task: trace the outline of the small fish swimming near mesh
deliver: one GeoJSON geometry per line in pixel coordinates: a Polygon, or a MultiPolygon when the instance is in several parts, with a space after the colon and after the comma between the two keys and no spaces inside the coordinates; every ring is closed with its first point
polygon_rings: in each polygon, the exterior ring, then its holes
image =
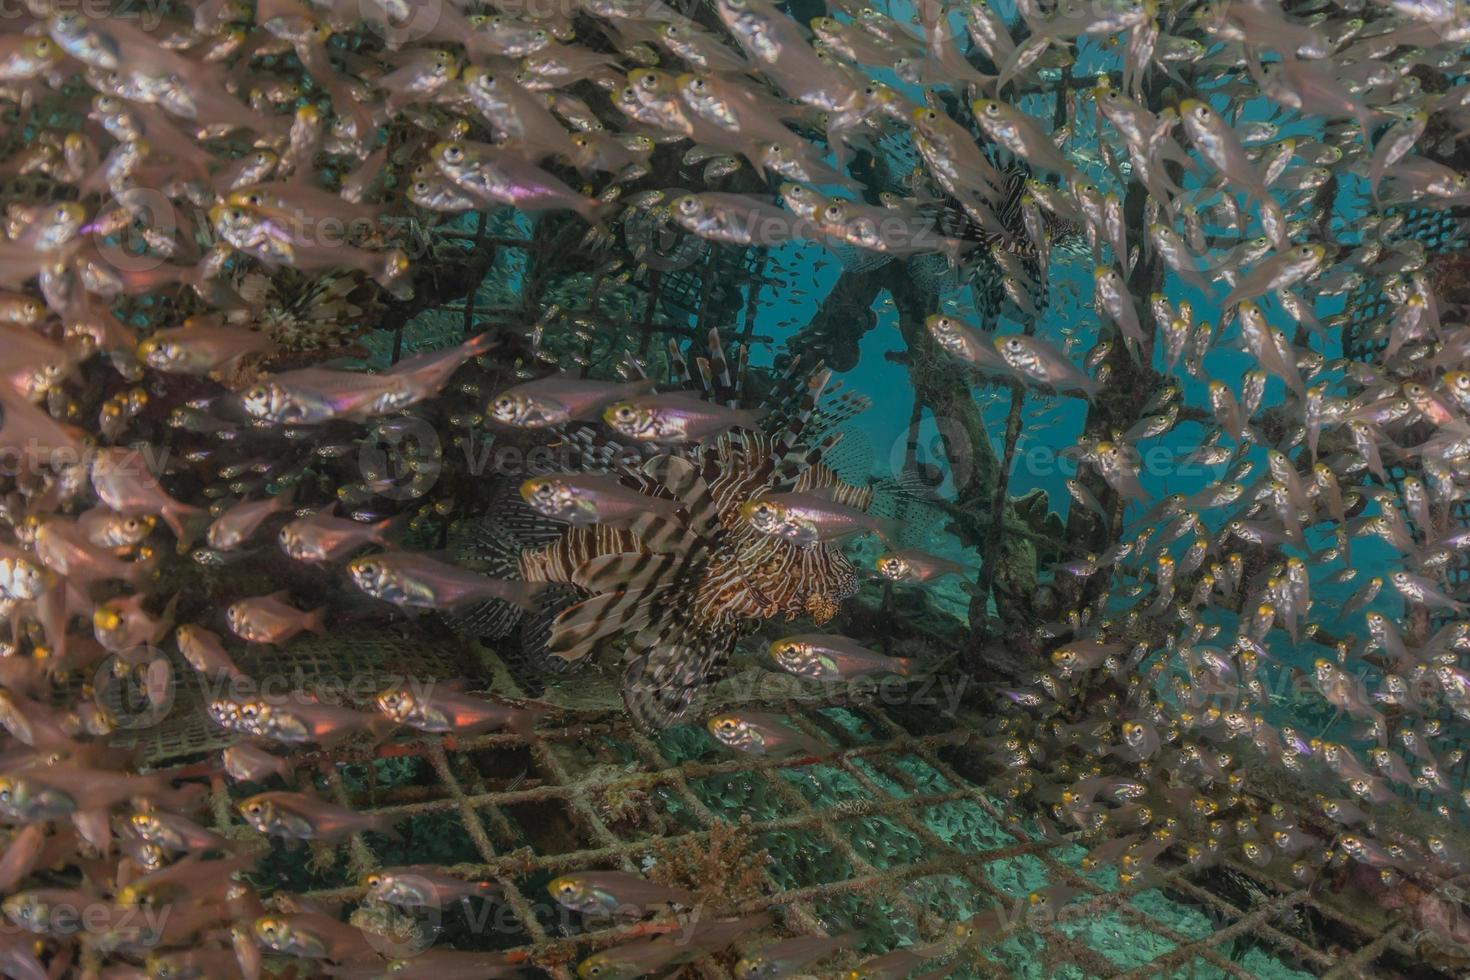
{"type": "Polygon", "coordinates": [[[439,689],[436,685],[426,685],[427,690],[420,690],[418,685],[408,683],[387,689],[375,696],[375,706],[391,721],[420,731],[467,735],[504,728],[523,734],[527,734],[545,711],[541,708],[482,698],[456,691],[439,689]]]}
{"type": "Polygon", "coordinates": [[[883,577],[896,582],[925,583],[938,580],[950,575],[963,576],[971,570],[968,566],[912,549],[902,549],[879,554],[874,562],[875,568],[883,577]]]}
{"type": "Polygon", "coordinates": [[[397,905],[407,908],[427,908],[442,909],[454,902],[473,898],[496,899],[503,893],[499,885],[481,881],[469,881],[446,874],[430,866],[403,866],[382,869],[365,874],[360,880],[368,899],[397,905]]]}
{"type": "Polygon", "coordinates": [[[587,915],[640,917],[662,907],[675,906],[693,907],[695,895],[686,889],[674,888],[649,881],[638,875],[619,871],[588,871],[559,876],[548,884],[547,889],[552,898],[566,908],[587,915]]]}
{"type": "Polygon", "coordinates": [[[353,559],[347,563],[347,572],[354,584],[371,596],[403,607],[447,610],[474,601],[497,599],[528,609],[534,608],[535,586],[527,583],[492,579],[418,553],[404,552],[387,552],[353,559]]]}
{"type": "Polygon", "coordinates": [[[716,740],[727,747],[746,754],[781,758],[796,755],[826,755],[831,749],[825,743],[789,725],[778,716],[766,712],[743,711],[713,715],[707,721],[705,727],[716,740]]]}
{"type": "Polygon", "coordinates": [[[773,660],[785,670],[802,677],[821,680],[838,680],[871,675],[909,675],[912,667],[911,660],[884,656],[864,648],[847,637],[823,634],[806,634],[782,638],[771,642],[769,650],[773,660]]]}
{"type": "Polygon", "coordinates": [[[304,840],[335,840],[368,830],[391,833],[403,814],[364,814],[320,799],[308,794],[285,791],[273,791],[255,795],[239,802],[236,808],[249,825],[262,834],[304,840]]]}

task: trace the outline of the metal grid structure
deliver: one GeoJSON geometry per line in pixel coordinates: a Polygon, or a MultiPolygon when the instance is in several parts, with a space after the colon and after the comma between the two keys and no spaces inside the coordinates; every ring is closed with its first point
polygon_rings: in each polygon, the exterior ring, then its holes
{"type": "MultiPolygon", "coordinates": [[[[587,929],[577,916],[557,915],[544,887],[557,874],[596,868],[644,869],[650,856],[701,851],[731,829],[774,857],[763,868],[758,896],[709,910],[720,916],[783,908],[781,934],[879,929],[862,953],[823,962],[819,976],[834,976],[866,955],[935,942],[955,922],[1000,906],[1003,928],[948,956],[954,977],[1059,976],[1105,977],[1359,975],[1378,966],[1416,961],[1407,915],[1344,905],[1327,886],[1308,887],[1228,858],[1211,869],[1190,868],[1166,857],[1142,888],[1121,889],[1112,870],[1081,872],[1082,844],[1033,832],[1019,815],[956,770],[980,732],[958,720],[934,730],[871,705],[824,705],[821,701],[768,705],[832,746],[830,757],[776,761],[730,756],[696,728],[677,728],[654,739],[639,733],[616,711],[563,713],[530,733],[405,741],[296,756],[292,781],[362,810],[401,817],[408,839],[400,845],[371,833],[313,854],[305,873],[298,853],[273,844],[260,885],[280,904],[296,899],[350,908],[364,896],[358,876],[385,864],[434,864],[461,876],[494,879],[505,889],[504,912],[491,930],[469,928],[471,910],[443,909],[444,942],[458,949],[494,949],[546,976],[569,979],[579,958],[625,940],[671,930],[678,924],[661,920],[587,929]],[[1024,896],[1052,884],[1078,889],[1053,917],[1026,914],[1024,896]],[[608,801],[630,801],[632,819],[608,801]]],[[[305,686],[350,676],[426,680],[493,675],[500,694],[519,693],[499,657],[480,650],[478,670],[456,655],[376,635],[330,642],[331,657],[313,655],[314,639],[241,665],[254,672],[299,671],[311,674],[305,686]]],[[[653,335],[695,338],[700,326],[679,315],[683,303],[663,303],[665,286],[702,309],[704,286],[719,275],[744,272],[743,336],[751,340],[764,256],[750,249],[715,269],[712,249],[700,266],[673,274],[648,270],[635,280],[645,292],[640,349],[648,350],[653,335]],[[674,314],[673,322],[655,323],[655,311],[674,314]]],[[[535,270],[555,253],[555,237],[490,234],[479,220],[470,253],[518,249],[528,266],[518,309],[477,310],[474,296],[440,309],[463,317],[464,332],[538,321],[546,277],[535,270]]],[[[203,720],[201,699],[185,700],[162,726],[138,736],[147,757],[160,766],[218,748],[230,739],[203,720]]],[[[230,787],[215,781],[216,825],[228,835],[259,841],[234,813],[233,803],[261,787],[230,787]]],[[[684,967],[681,977],[728,978],[731,952],[684,967]]],[[[585,322],[600,318],[595,291],[586,309],[562,311],[585,322]]],[[[768,929],[737,944],[742,951],[777,936],[768,929]]],[[[185,774],[209,771],[208,762],[193,761],[176,770],[185,774]]]]}
{"type": "MultiPolygon", "coordinates": [[[[435,863],[456,874],[499,882],[506,892],[492,929],[468,925],[473,909],[444,909],[440,923],[459,948],[503,950],[510,961],[567,980],[581,956],[619,942],[677,928],[677,921],[657,920],[584,930],[577,916],[557,915],[544,887],[557,874],[597,868],[641,869],[649,855],[698,854],[730,828],[773,856],[760,873],[760,895],[705,912],[733,916],[782,906],[785,935],[888,925],[883,947],[931,943],[959,920],[1000,905],[1004,929],[954,953],[952,977],[1354,976],[1382,961],[1413,957],[1404,923],[1340,907],[1328,889],[1314,891],[1231,861],[1224,866],[1258,896],[1248,908],[1221,895],[1209,872],[1173,865],[1140,889],[1120,890],[1109,871],[1080,872],[1082,846],[1029,833],[1019,818],[956,770],[977,732],[960,720],[929,730],[870,704],[824,705],[819,701],[770,705],[832,748],[831,755],[780,761],[731,756],[696,728],[681,727],[647,738],[613,711],[552,717],[530,734],[492,734],[471,739],[429,738],[296,757],[293,781],[365,812],[393,814],[407,837],[401,845],[371,833],[312,857],[310,879],[300,878],[301,855],[276,844],[261,867],[290,868],[293,897],[329,907],[360,900],[359,875],[386,864],[435,863]],[[1052,883],[1078,890],[1055,916],[1027,914],[1024,897],[1052,883]],[[1309,919],[1331,935],[1314,943],[1288,924],[1309,919]],[[608,802],[636,799],[636,820],[608,802]],[[1243,938],[1255,951],[1241,960],[1230,955],[1243,938]]],[[[216,825],[230,837],[259,841],[234,813],[233,803],[260,788],[215,786],[216,825]]],[[[727,953],[687,966],[681,976],[725,980],[734,957],[727,953]]],[[[836,976],[860,957],[825,963],[820,976],[836,976]]],[[[738,944],[745,950],[777,936],[767,930],[738,944]]],[[[503,677],[497,657],[482,652],[483,666],[503,677]]],[[[208,765],[198,762],[178,769],[184,775],[208,765]]]]}
{"type": "MultiPolygon", "coordinates": [[[[238,657],[238,662],[250,677],[289,680],[294,689],[331,699],[350,682],[354,691],[380,689],[399,681],[439,679],[461,675],[463,663],[432,645],[413,643],[378,631],[348,630],[329,638],[301,636],[288,648],[256,647],[238,657]]],[[[155,766],[177,758],[222,748],[234,742],[236,736],[213,725],[203,711],[210,696],[228,685],[213,685],[199,676],[175,653],[165,653],[172,669],[169,687],[173,701],[167,714],[158,724],[146,723],[146,716],[135,726],[129,721],[139,704],[121,684],[92,692],[123,724],[111,739],[113,745],[137,749],[141,763],[155,766]]],[[[59,693],[61,702],[75,700],[77,689],[68,686],[59,693]]]]}
{"type": "MultiPolygon", "coordinates": [[[[1382,292],[1382,283],[1375,278],[1366,278],[1349,295],[1346,306],[1347,323],[1344,328],[1344,353],[1348,357],[1361,362],[1387,346],[1387,340],[1371,338],[1366,334],[1366,329],[1388,311],[1389,302],[1382,292]]],[[[1398,236],[1420,242],[1429,256],[1464,249],[1467,243],[1465,223],[1452,209],[1425,209],[1414,208],[1400,211],[1391,208],[1386,212],[1389,216],[1402,215],[1405,222],[1398,236]]]]}

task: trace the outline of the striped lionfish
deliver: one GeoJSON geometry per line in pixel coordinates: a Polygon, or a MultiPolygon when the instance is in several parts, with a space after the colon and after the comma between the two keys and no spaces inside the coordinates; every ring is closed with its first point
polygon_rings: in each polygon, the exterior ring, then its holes
{"type": "MultiPolygon", "coordinates": [[[[521,551],[518,570],[524,580],[571,586],[581,598],[552,621],[546,652],[577,664],[611,642],[623,640],[629,660],[623,680],[623,697],[634,720],[647,728],[662,728],[683,716],[714,670],[733,652],[739,634],[755,620],[806,615],[820,625],[836,614],[840,601],[858,591],[856,571],[836,546],[820,543],[803,547],[756,531],[738,516],[742,504],[765,492],[826,490],[839,505],[867,510],[874,490],[845,483],[824,461],[842,437],[832,426],[868,407],[867,399],[842,392],[819,406],[833,373],[819,362],[804,370],[798,357],[779,377],[761,404],[759,430],[736,429],[696,444],[657,449],[617,447],[584,428],[568,438],[581,446],[592,470],[597,459],[616,458],[610,467],[624,485],[650,496],[680,501],[675,520],[647,513],[627,528],[597,524],[572,526],[551,543],[521,551]]],[[[734,380],[716,330],[708,337],[709,357],[696,358],[697,379],[672,340],[670,352],[675,384],[690,394],[733,408],[741,404],[748,387],[748,349],[742,345],[734,380]]]]}

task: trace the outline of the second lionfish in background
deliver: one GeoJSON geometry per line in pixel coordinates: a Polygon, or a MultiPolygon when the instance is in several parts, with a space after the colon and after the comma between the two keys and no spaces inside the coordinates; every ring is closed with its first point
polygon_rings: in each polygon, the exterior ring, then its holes
{"type": "MultiPolygon", "coordinates": [[[[751,504],[786,493],[804,494],[856,519],[861,529],[887,528],[886,521],[866,515],[874,503],[875,487],[845,483],[828,463],[843,434],[832,428],[869,406],[866,397],[829,391],[831,372],[821,364],[795,360],[758,398],[752,390],[766,378],[748,366],[748,350],[742,345],[733,377],[717,331],[710,331],[707,357],[694,358],[696,371],[671,341],[670,355],[675,393],[665,396],[694,410],[726,411],[741,424],[697,442],[657,443],[619,440],[585,426],[567,434],[564,442],[578,470],[528,479],[521,493],[537,511],[573,521],[557,538],[520,549],[516,563],[522,579],[562,587],[566,599],[543,632],[547,658],[581,665],[595,653],[621,641],[628,659],[621,690],[630,713],[643,727],[662,728],[688,714],[702,688],[734,649],[739,636],[762,619],[807,617],[819,625],[833,618],[841,601],[859,591],[857,572],[831,537],[804,543],[760,531],[749,517],[751,504]]],[[[485,531],[504,535],[491,521],[485,531]]]]}

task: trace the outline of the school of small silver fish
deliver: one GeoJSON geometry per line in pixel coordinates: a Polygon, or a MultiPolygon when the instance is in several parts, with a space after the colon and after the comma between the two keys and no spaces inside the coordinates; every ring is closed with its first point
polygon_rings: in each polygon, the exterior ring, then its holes
{"type": "MultiPolygon", "coordinates": [[[[929,555],[905,534],[908,477],[853,483],[835,463],[844,423],[870,407],[812,347],[767,370],[722,322],[605,364],[550,352],[569,322],[556,307],[370,368],[342,359],[343,331],[432,290],[434,264],[414,238],[460,215],[506,210],[576,231],[557,246],[607,282],[629,282],[711,249],[813,245],[851,272],[897,267],[932,301],[909,364],[937,358],[985,391],[1095,412],[1072,447],[1070,553],[1041,582],[1064,612],[1004,640],[1044,663],[1035,676],[996,691],[981,752],[1000,792],[1134,887],[1158,864],[1245,862],[1306,889],[1350,892],[1402,917],[1421,950],[1470,952],[1470,913],[1454,883],[1470,873],[1464,728],[1470,721],[1470,286],[1470,264],[1412,235],[1414,216],[1470,210],[1470,12],[1460,0],[1066,0],[859,2],[584,0],[529,6],[491,0],[214,0],[165,6],[28,0],[0,24],[0,363],[0,603],[11,624],[0,653],[1,974],[22,980],[293,976],[474,978],[533,975],[513,955],[438,947],[403,956],[370,929],[250,882],[259,854],[209,812],[211,784],[242,788],[223,823],[311,846],[395,830],[399,817],[334,804],[291,781],[296,753],[392,740],[529,732],[554,707],[465,685],[392,685],[356,707],[248,685],[256,652],[310,642],[364,619],[415,630],[426,613],[482,637],[534,636],[547,671],[620,659],[625,712],[644,731],[691,722],[733,754],[794,761],[835,751],[781,714],[710,701],[742,638],[779,620],[759,644],[770,667],[818,684],[924,675],[924,664],[823,629],[872,576],[903,588],[959,587],[985,616],[979,563],[929,555]],[[159,717],[171,710],[172,667],[162,649],[218,689],[201,710],[236,742],[212,754],[208,779],[146,769],[102,689],[124,687],[159,717]],[[489,443],[556,449],[493,501],[445,449],[489,443]],[[1047,337],[1057,266],[1080,257],[1092,271],[1081,323],[1047,337]],[[1217,475],[1191,493],[1157,493],[1138,462],[1148,445],[1217,475]],[[867,535],[883,550],[861,568],[847,545],[867,535]],[[445,543],[469,527],[481,550],[472,561],[445,543]],[[939,299],[964,288],[976,318],[939,299]],[[1366,314],[1351,305],[1367,289],[1385,302],[1366,314]]],[[[719,953],[739,977],[939,978],[1018,922],[992,909],[922,944],[868,956],[859,934],[791,935],[773,914],[696,916],[696,894],[620,870],[589,869],[553,879],[548,897],[578,916],[646,924],[638,938],[579,954],[583,980],[655,976],[719,953]]],[[[366,874],[361,901],[408,908],[502,899],[500,886],[407,864],[366,874]]],[[[1057,884],[1028,898],[1050,914],[1076,893],[1057,884]]]]}

